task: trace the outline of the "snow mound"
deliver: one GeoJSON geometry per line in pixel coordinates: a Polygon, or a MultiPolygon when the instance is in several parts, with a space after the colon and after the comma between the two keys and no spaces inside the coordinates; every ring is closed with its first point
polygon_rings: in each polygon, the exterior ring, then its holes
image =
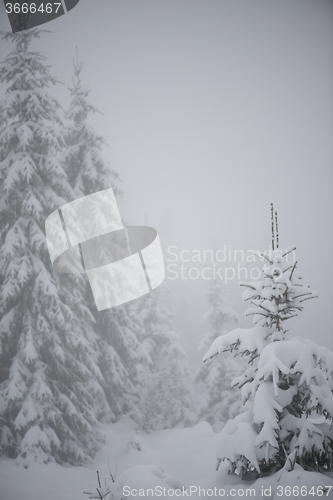
{"type": "Polygon", "coordinates": [[[132,448],[136,449],[138,451],[145,451],[150,450],[147,446],[144,441],[143,435],[138,433],[131,438],[127,445],[127,448],[131,449],[132,448]]]}
{"type": "Polygon", "coordinates": [[[216,449],[218,462],[227,459],[234,463],[235,463],[243,457],[250,461],[258,471],[260,470],[255,451],[255,443],[257,436],[252,424],[247,421],[248,412],[244,412],[233,419],[228,421],[218,437],[216,449]]]}
{"type": "MultiPolygon", "coordinates": [[[[140,465],[129,468],[118,477],[112,487],[112,495],[115,500],[121,500],[125,498],[131,499],[137,496],[147,496],[147,490],[159,491],[163,491],[165,487],[165,491],[172,490],[182,489],[185,487],[184,483],[175,478],[169,474],[164,472],[158,465],[140,465]],[[141,489],[143,494],[139,494],[141,489]]],[[[154,499],[161,495],[149,494],[149,498],[154,499]]]]}

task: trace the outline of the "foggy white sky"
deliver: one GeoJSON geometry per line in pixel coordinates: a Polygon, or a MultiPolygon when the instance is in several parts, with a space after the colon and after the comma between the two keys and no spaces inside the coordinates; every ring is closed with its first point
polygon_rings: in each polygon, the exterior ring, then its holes
{"type": "MultiPolygon", "coordinates": [[[[296,245],[299,271],[321,297],[305,303],[305,310],[291,325],[295,333],[308,337],[332,349],[332,250],[333,68],[333,2],[323,0],[81,0],[69,14],[43,26],[53,32],[44,35],[33,46],[49,58],[53,73],[66,84],[70,83],[73,57],[77,44],[84,67],[83,80],[91,89],[90,99],[104,114],[94,116],[93,124],[106,138],[110,146],[104,153],[122,178],[125,197],[119,204],[122,215],[132,224],[143,224],[145,212],[150,224],[158,230],[164,250],[171,245],[190,250],[212,248],[214,238],[218,249],[230,244],[235,249],[266,249],[270,241],[269,205],[272,200],[279,213],[281,246],[296,245]]],[[[195,344],[201,315],[207,309],[205,294],[209,281],[177,281],[169,283],[178,326],[183,329],[187,340],[195,344]]],[[[68,102],[68,94],[64,84],[52,91],[65,106],[68,102]]],[[[9,25],[2,2],[0,8],[0,29],[8,31],[9,25]]],[[[240,300],[242,290],[233,283],[226,288],[240,300]]],[[[0,57],[2,61],[11,47],[1,40],[0,57]]]]}

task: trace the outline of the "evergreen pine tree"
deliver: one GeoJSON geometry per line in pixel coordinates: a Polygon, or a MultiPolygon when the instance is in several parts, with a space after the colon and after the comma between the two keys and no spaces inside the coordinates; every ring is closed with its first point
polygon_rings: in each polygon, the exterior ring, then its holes
{"type": "Polygon", "coordinates": [[[262,281],[244,284],[247,288],[242,297],[254,305],[246,312],[254,317],[254,327],[249,329],[237,329],[216,339],[205,356],[205,360],[227,350],[248,357],[250,367],[232,382],[240,388],[245,411],[226,424],[219,437],[218,452],[218,461],[228,460],[230,472],[249,478],[255,475],[269,474],[283,467],[290,471],[297,464],[306,470],[323,471],[333,468],[333,353],[309,340],[298,337],[291,337],[285,322],[302,310],[302,302],[317,296],[307,285],[303,285],[301,277],[296,270],[297,263],[289,258],[296,248],[290,247],[282,251],[278,246],[277,214],[272,210],[272,248],[260,257],[265,260],[262,281]]]}
{"type": "Polygon", "coordinates": [[[70,105],[65,115],[67,120],[65,137],[66,139],[65,162],[67,174],[76,199],[77,198],[112,187],[116,196],[122,193],[118,186],[119,176],[111,167],[105,159],[103,152],[103,147],[107,145],[106,140],[88,124],[88,120],[90,115],[98,112],[97,108],[91,104],[88,100],[90,89],[83,86],[81,79],[81,74],[83,70],[83,64],[79,59],[77,49],[76,54],[73,60],[73,72],[72,85],[69,89],[71,98],[70,105]]]}
{"type": "Polygon", "coordinates": [[[1,447],[3,452],[15,457],[26,466],[31,459],[42,463],[52,459],[58,462],[81,463],[94,454],[101,439],[97,419],[110,417],[111,413],[102,388],[102,375],[98,367],[97,346],[93,328],[93,319],[83,300],[84,283],[78,275],[63,275],[53,272],[47,249],[44,228],[45,220],[50,213],[74,197],[59,158],[64,146],[61,120],[58,113],[59,105],[48,89],[58,82],[51,74],[43,56],[29,47],[32,40],[41,35],[37,29],[3,36],[5,40],[14,42],[15,46],[0,68],[0,81],[7,84],[6,97],[1,101],[0,158],[0,221],[1,227],[0,254],[0,348],[1,382],[0,388],[1,416],[1,447]]]}
{"type": "Polygon", "coordinates": [[[141,344],[143,332],[134,303],[127,303],[99,313],[98,326],[100,353],[101,351],[100,364],[106,386],[105,390],[115,421],[124,414],[136,421],[137,408],[140,404],[142,382],[151,359],[141,344]]]}
{"type": "Polygon", "coordinates": [[[195,416],[193,411],[192,386],[185,352],[180,343],[179,338],[172,325],[172,314],[165,304],[165,298],[166,292],[165,287],[161,286],[149,294],[143,297],[139,303],[140,312],[139,316],[141,320],[145,338],[142,344],[150,359],[143,381],[143,389],[140,403],[139,422],[141,429],[147,432],[173,427],[179,424],[184,425],[194,424],[195,416]]]}
{"type": "MultiPolygon", "coordinates": [[[[231,388],[231,382],[240,372],[240,365],[235,360],[231,359],[222,360],[215,358],[200,366],[196,376],[196,382],[199,388],[200,396],[200,403],[199,418],[207,421],[216,428],[221,428],[226,421],[237,414],[240,406],[239,398],[236,391],[231,388]]],[[[239,316],[223,297],[223,291],[221,285],[215,280],[208,290],[208,298],[209,308],[202,320],[203,323],[208,323],[210,327],[209,334],[206,333],[201,337],[199,345],[199,353],[204,354],[212,343],[219,335],[223,335],[230,331],[232,327],[239,325],[240,321],[239,316]]]]}
{"type": "MultiPolygon", "coordinates": [[[[139,403],[139,387],[144,370],[149,358],[140,344],[142,336],[142,331],[139,319],[132,302],[99,312],[97,311],[89,284],[86,279],[85,300],[96,321],[95,329],[98,337],[100,367],[105,383],[105,390],[114,420],[125,414],[133,416],[139,403]]],[[[111,187],[117,197],[123,193],[118,187],[119,176],[111,167],[105,159],[102,148],[106,145],[105,139],[89,125],[89,116],[99,111],[88,100],[90,90],[83,85],[81,77],[83,69],[83,63],[79,60],[78,50],[73,60],[73,68],[74,74],[70,91],[71,99],[69,108],[66,114],[67,123],[66,132],[66,147],[64,159],[68,176],[76,199],[111,187]]]]}

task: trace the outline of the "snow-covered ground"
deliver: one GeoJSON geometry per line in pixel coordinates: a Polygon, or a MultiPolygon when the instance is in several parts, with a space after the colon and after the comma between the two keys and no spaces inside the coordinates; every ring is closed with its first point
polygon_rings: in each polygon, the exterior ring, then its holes
{"type": "Polygon", "coordinates": [[[97,478],[95,471],[99,471],[102,487],[112,486],[114,499],[120,499],[123,485],[138,489],[154,488],[159,485],[172,495],[171,490],[184,486],[194,499],[199,498],[199,487],[203,488],[200,497],[204,496],[204,489],[208,496],[214,496],[214,487],[218,497],[232,497],[236,499],[246,497],[271,499],[300,497],[312,500],[320,496],[333,499],[333,478],[314,473],[305,472],[299,469],[283,474],[280,480],[281,473],[252,482],[242,482],[238,479],[228,475],[221,464],[219,471],[215,471],[216,456],[215,449],[217,435],[205,421],[191,428],[166,430],[145,434],[137,434],[130,421],[123,420],[115,424],[104,428],[106,441],[93,462],[85,467],[62,467],[56,464],[39,465],[33,464],[26,469],[16,465],[14,460],[4,458],[0,459],[0,500],[81,500],[90,497],[83,492],[91,492],[96,494],[97,478]],[[321,494],[323,486],[332,486],[331,490],[321,494]],[[113,486],[108,468],[117,479],[113,486]],[[288,487],[297,487],[290,495],[288,487]],[[302,486],[308,488],[301,491],[302,486]]]}

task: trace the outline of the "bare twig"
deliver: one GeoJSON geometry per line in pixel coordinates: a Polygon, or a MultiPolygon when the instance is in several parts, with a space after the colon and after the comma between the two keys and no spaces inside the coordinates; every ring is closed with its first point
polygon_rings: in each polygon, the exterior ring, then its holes
{"type": "Polygon", "coordinates": [[[279,246],[279,240],[278,223],[278,218],[277,211],[275,211],[275,221],[276,237],[276,247],[278,250],[279,246]]]}
{"type": "Polygon", "coordinates": [[[274,250],[275,246],[275,242],[274,227],[274,212],[273,203],[271,203],[271,237],[272,238],[271,242],[272,246],[272,250],[274,250]]]}
{"type": "Polygon", "coordinates": [[[246,283],[241,283],[243,282],[239,283],[240,286],[247,287],[252,289],[256,291],[257,289],[251,285],[246,283]]]}
{"type": "Polygon", "coordinates": [[[287,251],[281,256],[283,258],[284,257],[295,250],[296,250],[296,247],[293,247],[287,251]]]}

